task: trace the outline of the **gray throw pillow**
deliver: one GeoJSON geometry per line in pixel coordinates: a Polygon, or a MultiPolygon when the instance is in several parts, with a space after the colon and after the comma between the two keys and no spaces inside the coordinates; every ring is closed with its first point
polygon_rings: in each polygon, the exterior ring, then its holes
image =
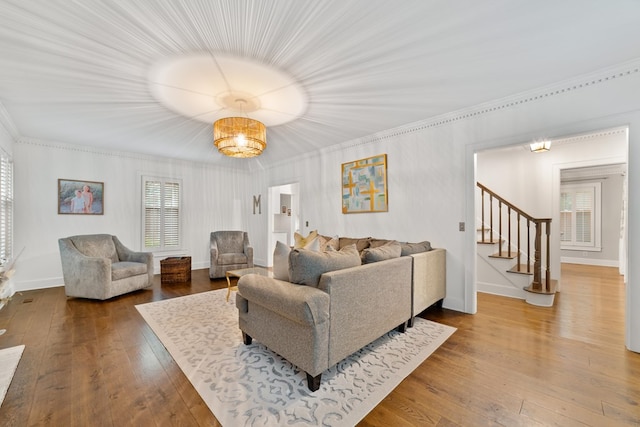
{"type": "Polygon", "coordinates": [[[371,247],[363,250],[362,255],[362,261],[364,264],[376,262],[394,258],[397,258],[401,256],[401,246],[399,242],[395,241],[389,241],[382,245],[371,249],[371,247]]]}
{"type": "Polygon", "coordinates": [[[400,242],[401,248],[401,256],[405,256],[418,253],[425,252],[432,250],[431,245],[429,241],[425,241],[417,243],[400,242]]]}
{"type": "Polygon", "coordinates": [[[292,250],[289,256],[289,277],[291,282],[303,285],[317,287],[321,276],[323,273],[361,265],[360,257],[355,245],[350,245],[338,251],[333,251],[317,252],[306,249],[296,249],[292,250]]]}
{"type": "MultiPolygon", "coordinates": [[[[274,278],[280,280],[289,281],[289,256],[292,249],[284,243],[277,241],[273,256],[273,268],[274,278]]],[[[319,238],[315,238],[307,243],[304,249],[315,251],[320,251],[320,243],[319,238]]]]}

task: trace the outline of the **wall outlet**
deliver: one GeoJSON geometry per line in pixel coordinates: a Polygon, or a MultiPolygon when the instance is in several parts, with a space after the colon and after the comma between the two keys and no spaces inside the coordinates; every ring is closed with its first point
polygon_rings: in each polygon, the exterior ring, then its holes
{"type": "Polygon", "coordinates": [[[309,225],[309,221],[306,221],[305,224],[306,227],[310,226],[309,225]]]}
{"type": "Polygon", "coordinates": [[[459,222],[459,231],[465,231],[465,223],[463,222],[459,222]]]}

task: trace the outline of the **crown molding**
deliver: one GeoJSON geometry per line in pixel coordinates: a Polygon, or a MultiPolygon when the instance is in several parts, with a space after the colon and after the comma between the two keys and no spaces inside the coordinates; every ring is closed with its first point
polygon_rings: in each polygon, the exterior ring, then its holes
{"type": "Polygon", "coordinates": [[[132,152],[108,150],[90,146],[78,145],[53,141],[44,140],[35,138],[21,137],[16,142],[17,145],[28,145],[90,154],[110,157],[148,161],[154,161],[164,163],[168,163],[172,165],[183,165],[187,167],[192,167],[196,166],[205,169],[213,169],[211,168],[243,173],[248,173],[248,171],[240,169],[221,166],[214,166],[210,163],[164,157],[132,152]]]}
{"type": "Polygon", "coordinates": [[[519,107],[526,104],[531,104],[567,94],[591,88],[595,86],[638,75],[640,71],[640,58],[621,64],[578,76],[539,88],[490,101],[470,107],[437,116],[391,129],[382,132],[346,142],[333,147],[327,147],[329,152],[385,140],[391,138],[432,128],[436,128],[449,125],[453,123],[475,118],[499,111],[503,111],[519,107]]]}
{"type": "MultiPolygon", "coordinates": [[[[603,69],[539,88],[501,98],[477,105],[408,124],[356,139],[351,140],[316,151],[302,154],[295,158],[268,164],[268,169],[276,168],[293,161],[298,161],[316,156],[320,153],[330,153],[386,140],[392,138],[421,131],[428,129],[441,127],[465,120],[477,118],[484,115],[542,101],[554,97],[587,89],[598,85],[640,74],[640,58],[634,60],[603,69]]],[[[626,132],[626,128],[616,128],[593,134],[577,135],[562,140],[567,143],[576,142],[589,138],[604,136],[622,132],[626,132]]],[[[554,143],[559,139],[553,139],[554,143]]]]}

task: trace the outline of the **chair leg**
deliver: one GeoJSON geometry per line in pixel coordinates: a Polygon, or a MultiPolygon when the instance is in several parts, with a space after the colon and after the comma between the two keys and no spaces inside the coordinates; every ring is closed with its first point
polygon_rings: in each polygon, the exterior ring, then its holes
{"type": "Polygon", "coordinates": [[[307,379],[308,387],[310,391],[314,392],[318,390],[320,386],[322,373],[314,377],[307,373],[306,375],[307,379]]]}
{"type": "Polygon", "coordinates": [[[415,321],[415,317],[413,316],[409,319],[407,327],[410,328],[414,326],[415,321]]]}
{"type": "Polygon", "coordinates": [[[246,345],[250,345],[252,342],[252,337],[247,334],[244,332],[242,332],[243,342],[246,345]]]}

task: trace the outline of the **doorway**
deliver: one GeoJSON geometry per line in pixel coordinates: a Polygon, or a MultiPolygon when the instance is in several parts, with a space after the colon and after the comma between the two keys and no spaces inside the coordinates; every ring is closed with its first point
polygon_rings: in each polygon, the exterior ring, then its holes
{"type": "MultiPolygon", "coordinates": [[[[551,269],[552,279],[558,280],[558,292],[562,289],[561,265],[562,257],[567,257],[568,252],[561,250],[560,191],[563,171],[573,170],[573,180],[584,178],[586,173],[590,174],[590,178],[603,178],[604,172],[614,170],[614,174],[622,167],[626,168],[628,153],[628,129],[623,127],[554,139],[549,153],[532,153],[526,143],[475,152],[477,181],[493,189],[535,217],[548,217],[552,219],[551,228],[551,269]]],[[[596,265],[626,265],[626,236],[625,209],[616,208],[617,220],[609,221],[607,252],[597,257],[596,252],[580,251],[581,258],[592,258],[596,265]],[[606,259],[597,264],[597,258],[606,259]],[[612,221],[616,227],[611,227],[612,221]]],[[[476,265],[476,286],[483,281],[476,265]]],[[[620,173],[617,178],[605,178],[607,185],[620,180],[620,173]]],[[[618,193],[616,204],[620,207],[623,199],[618,193]]],[[[476,222],[481,209],[476,201],[476,222]]],[[[565,173],[565,180],[571,178],[565,173]]]]}
{"type": "Polygon", "coordinates": [[[289,183],[270,187],[268,201],[268,234],[267,267],[273,267],[273,250],[278,240],[288,245],[293,245],[295,232],[300,232],[300,208],[299,183],[289,183]]]}

